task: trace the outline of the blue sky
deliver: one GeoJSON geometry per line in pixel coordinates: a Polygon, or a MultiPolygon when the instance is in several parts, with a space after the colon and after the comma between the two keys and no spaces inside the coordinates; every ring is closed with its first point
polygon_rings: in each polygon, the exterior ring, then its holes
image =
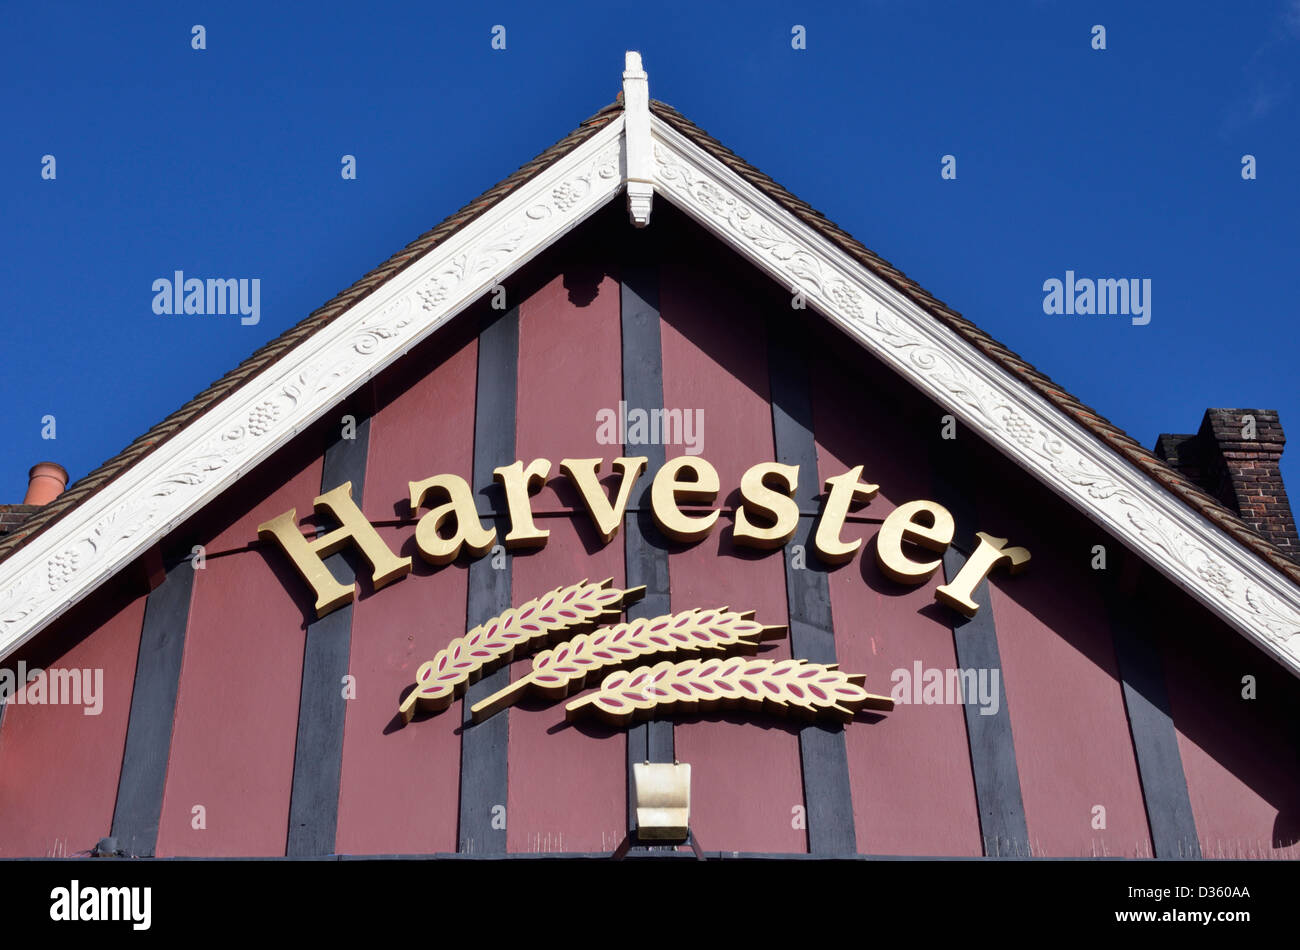
{"type": "Polygon", "coordinates": [[[1300,341],[1294,331],[1300,228],[1297,115],[1300,3],[773,3],[319,4],[282,10],[268,3],[42,4],[8,6],[0,39],[0,278],[7,290],[1,392],[9,426],[0,471],[0,503],[21,501],[30,465],[49,458],[79,478],[311,310],[573,128],[618,93],[624,49],[642,50],[653,97],[668,102],[1149,447],[1161,431],[1195,431],[1207,406],[1276,408],[1295,443],[1282,465],[1293,495],[1300,495],[1300,341]],[[236,318],[155,316],[151,283],[179,269],[190,275],[261,278],[261,322],[245,327],[236,318]],[[1134,327],[1126,317],[1044,315],[1042,282],[1070,270],[1081,276],[1151,279],[1151,324],[1134,327]],[[357,156],[357,180],[340,178],[342,155],[357,156]],[[940,179],[942,155],[956,156],[957,179],[940,179]],[[1256,156],[1258,179],[1242,180],[1242,155],[1256,156]],[[192,25],[205,26],[207,50],[191,49],[192,25]],[[1093,24],[1106,26],[1106,50],[1091,49],[1093,24]],[[490,48],[493,25],[506,26],[506,50],[490,48]],[[806,27],[807,49],[791,49],[793,25],[806,27]],[[55,155],[57,179],[41,180],[41,160],[55,155]],[[57,439],[41,439],[43,416],[55,415],[57,439]]]}

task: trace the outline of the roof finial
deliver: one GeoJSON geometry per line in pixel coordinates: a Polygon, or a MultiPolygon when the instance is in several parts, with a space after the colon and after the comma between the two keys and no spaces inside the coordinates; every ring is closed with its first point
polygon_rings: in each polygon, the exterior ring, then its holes
{"type": "Polygon", "coordinates": [[[653,156],[650,123],[648,77],[642,67],[641,56],[638,51],[627,51],[623,76],[625,126],[624,131],[626,179],[629,214],[634,227],[644,227],[649,223],[653,194],[653,156]]]}

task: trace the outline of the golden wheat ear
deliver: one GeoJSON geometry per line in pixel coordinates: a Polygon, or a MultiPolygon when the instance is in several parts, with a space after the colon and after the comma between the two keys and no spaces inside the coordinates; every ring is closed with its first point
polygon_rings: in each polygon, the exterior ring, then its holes
{"type": "Polygon", "coordinates": [[[764,626],[752,620],[753,612],[739,613],[721,609],[695,609],[648,619],[639,619],[581,634],[554,648],[540,652],[534,657],[531,672],[471,708],[474,721],[479,722],[512,704],[530,689],[552,699],[561,699],[581,689],[595,677],[651,657],[660,658],[679,657],[703,652],[754,653],[760,640],[782,636],[786,628],[764,626]]]}
{"type": "Polygon", "coordinates": [[[893,699],[869,693],[853,680],[859,676],[801,660],[768,660],[745,657],[726,658],[667,663],[612,673],[603,680],[598,690],[566,705],[566,718],[571,719],[592,710],[614,724],[621,725],[679,707],[750,706],[801,718],[827,717],[844,721],[852,718],[860,708],[892,710],[893,699]]]}
{"type": "Polygon", "coordinates": [[[612,577],[593,583],[586,580],[556,589],[508,610],[476,627],[454,640],[418,669],[415,689],[398,707],[404,723],[409,722],[417,709],[440,711],[447,708],[471,683],[513,657],[618,616],[624,605],[645,595],[644,586],[625,589],[614,587],[612,577]]]}

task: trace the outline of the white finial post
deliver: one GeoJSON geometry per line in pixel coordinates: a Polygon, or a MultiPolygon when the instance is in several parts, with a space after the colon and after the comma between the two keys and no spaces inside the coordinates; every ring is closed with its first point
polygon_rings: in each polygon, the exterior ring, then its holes
{"type": "Polygon", "coordinates": [[[626,182],[629,214],[634,227],[644,227],[649,223],[653,196],[653,157],[650,124],[648,77],[642,67],[640,52],[627,50],[623,77],[625,133],[626,182]]]}

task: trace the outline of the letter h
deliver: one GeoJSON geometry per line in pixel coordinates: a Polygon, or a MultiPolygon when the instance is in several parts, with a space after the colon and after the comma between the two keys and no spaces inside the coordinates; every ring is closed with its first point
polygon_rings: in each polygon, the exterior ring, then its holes
{"type": "Polygon", "coordinates": [[[372,581],[376,590],[409,574],[413,559],[394,555],[352,499],[350,481],[316,498],[313,504],[317,512],[328,511],[341,526],[309,542],[297,527],[296,508],[258,526],[258,537],[264,541],[275,540],[317,595],[315,607],[317,619],[354,600],[355,584],[344,585],[337,581],[324,563],[324,558],[353,542],[373,567],[372,581]]]}

